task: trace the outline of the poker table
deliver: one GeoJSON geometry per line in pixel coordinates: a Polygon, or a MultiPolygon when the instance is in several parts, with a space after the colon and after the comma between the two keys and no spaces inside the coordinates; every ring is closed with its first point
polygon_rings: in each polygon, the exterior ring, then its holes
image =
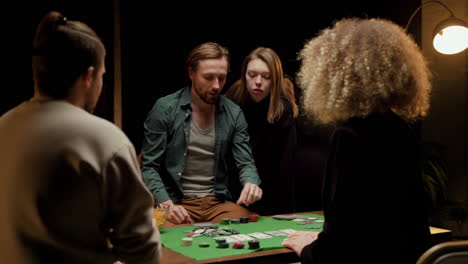
{"type": "Polygon", "coordinates": [[[322,212],[311,212],[302,214],[317,219],[315,220],[307,220],[300,222],[289,220],[279,220],[264,216],[259,217],[258,222],[251,222],[244,224],[229,224],[225,225],[215,224],[223,228],[233,229],[244,235],[248,235],[254,233],[262,233],[271,237],[259,239],[252,237],[260,242],[260,247],[257,249],[249,249],[248,241],[243,241],[246,246],[242,249],[236,249],[232,248],[233,243],[229,242],[229,248],[217,248],[216,237],[207,237],[203,236],[193,237],[193,242],[191,246],[182,246],[182,238],[186,238],[190,231],[194,230],[195,226],[191,225],[182,225],[171,228],[166,228],[161,230],[161,240],[163,245],[162,252],[162,263],[168,264],[172,263],[271,263],[274,258],[275,262],[284,259],[284,262],[290,262],[299,261],[299,259],[293,251],[280,245],[287,236],[280,236],[277,232],[273,232],[276,236],[265,232],[285,230],[312,231],[322,231],[322,227],[323,223],[317,223],[316,220],[323,220],[322,212]],[[211,245],[205,248],[199,247],[201,242],[207,242],[211,245]]]}
{"type": "MultiPolygon", "coordinates": [[[[249,249],[248,241],[243,241],[246,246],[242,249],[236,249],[232,248],[233,243],[229,243],[229,248],[217,248],[217,244],[214,237],[207,237],[203,236],[193,237],[193,242],[191,246],[182,246],[181,240],[186,237],[189,232],[196,228],[192,225],[181,225],[171,228],[166,228],[161,230],[162,251],[161,264],[199,263],[285,263],[300,262],[299,257],[291,250],[282,246],[281,243],[287,237],[270,235],[268,231],[277,231],[291,229],[299,231],[320,231],[323,229],[316,227],[324,225],[313,220],[309,223],[304,223],[288,220],[279,220],[263,216],[258,219],[258,222],[252,222],[244,224],[234,224],[222,225],[214,223],[220,227],[234,229],[241,234],[247,235],[258,232],[272,236],[269,238],[257,239],[260,243],[259,249],[249,249]],[[205,248],[199,247],[201,242],[207,242],[211,245],[205,248]]],[[[436,243],[451,240],[451,231],[431,227],[431,232],[436,243]]],[[[295,213],[315,218],[320,222],[323,218],[323,211],[316,211],[305,213],[295,213]]]]}

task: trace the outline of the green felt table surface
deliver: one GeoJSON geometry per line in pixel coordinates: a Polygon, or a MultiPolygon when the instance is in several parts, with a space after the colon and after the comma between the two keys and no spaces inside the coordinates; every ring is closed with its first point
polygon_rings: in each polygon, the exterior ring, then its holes
{"type": "MultiPolygon", "coordinates": [[[[198,260],[237,255],[248,253],[256,251],[283,248],[281,244],[286,237],[284,236],[272,236],[272,238],[261,239],[253,238],[260,241],[260,249],[248,249],[248,242],[244,240],[245,246],[243,249],[232,249],[232,243],[229,243],[229,248],[217,248],[216,237],[203,237],[205,236],[193,237],[193,246],[182,246],[181,240],[186,237],[187,232],[195,229],[195,226],[184,226],[182,227],[177,227],[164,229],[160,231],[163,246],[193,259],[198,260]],[[206,248],[199,247],[200,242],[207,242],[211,245],[206,248]]],[[[322,231],[322,228],[318,229],[308,229],[304,227],[315,225],[323,225],[323,223],[315,223],[313,219],[311,224],[306,224],[302,225],[297,222],[288,220],[278,220],[268,217],[261,216],[257,222],[250,222],[246,224],[232,224],[224,225],[214,224],[227,228],[232,228],[245,235],[256,232],[278,231],[284,229],[293,229],[299,231],[322,231]]],[[[308,216],[323,220],[323,216],[314,214],[303,214],[308,216]]]]}

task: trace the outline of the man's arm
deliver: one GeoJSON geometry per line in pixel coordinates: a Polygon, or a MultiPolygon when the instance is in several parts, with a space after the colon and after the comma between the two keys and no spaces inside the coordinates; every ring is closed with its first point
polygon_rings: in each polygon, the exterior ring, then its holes
{"type": "Polygon", "coordinates": [[[153,195],[155,200],[160,203],[170,199],[160,175],[161,163],[163,162],[162,158],[167,146],[167,123],[165,120],[165,112],[159,100],[158,100],[149,114],[144,124],[144,138],[142,146],[142,151],[141,168],[144,182],[153,195]]]}
{"type": "Polygon", "coordinates": [[[233,136],[233,148],[232,148],[234,160],[239,176],[240,181],[244,186],[237,202],[237,204],[242,204],[249,205],[261,199],[262,195],[262,191],[259,185],[261,181],[258,175],[249,141],[249,136],[247,128],[247,123],[241,110],[235,123],[235,130],[233,136]]]}
{"type": "Polygon", "coordinates": [[[108,235],[113,246],[113,250],[117,257],[127,263],[159,263],[161,245],[159,232],[152,223],[153,201],[152,196],[144,184],[140,172],[133,147],[127,146],[118,151],[106,166],[103,177],[104,201],[106,208],[106,228],[112,228],[108,235]]]}
{"type": "Polygon", "coordinates": [[[144,181],[153,195],[156,202],[169,205],[168,221],[176,224],[189,223],[193,222],[188,213],[182,206],[175,205],[168,195],[160,175],[161,164],[163,160],[164,153],[166,152],[167,140],[167,134],[169,121],[167,120],[168,116],[160,101],[157,101],[144,124],[144,139],[142,149],[142,172],[144,181]]]}

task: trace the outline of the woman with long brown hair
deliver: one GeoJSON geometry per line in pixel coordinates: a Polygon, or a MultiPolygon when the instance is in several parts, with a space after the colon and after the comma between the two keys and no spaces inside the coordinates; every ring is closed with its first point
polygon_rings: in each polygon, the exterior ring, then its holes
{"type": "Polygon", "coordinates": [[[255,162],[261,179],[262,179],[263,199],[256,204],[253,210],[261,214],[269,215],[294,211],[295,206],[294,195],[294,179],[287,172],[293,158],[293,148],[296,142],[296,129],[295,120],[298,114],[298,107],[295,101],[294,87],[291,81],[284,76],[281,60],[274,50],[264,47],[258,47],[245,58],[241,70],[241,78],[228,89],[225,96],[241,106],[247,121],[251,144],[255,162]],[[277,195],[280,191],[281,196],[277,195]]]}

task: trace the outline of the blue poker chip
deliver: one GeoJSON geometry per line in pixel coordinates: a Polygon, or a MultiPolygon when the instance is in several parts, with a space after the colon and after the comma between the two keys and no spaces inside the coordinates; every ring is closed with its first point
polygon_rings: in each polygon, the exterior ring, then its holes
{"type": "Polygon", "coordinates": [[[249,221],[249,217],[241,217],[240,219],[240,223],[248,223],[249,221]]]}
{"type": "Polygon", "coordinates": [[[260,241],[258,240],[250,240],[249,242],[248,240],[249,248],[250,249],[256,249],[260,248],[260,241]]]}
{"type": "Polygon", "coordinates": [[[229,244],[225,242],[221,242],[223,243],[218,243],[217,249],[218,248],[229,248],[229,244]]]}
{"type": "Polygon", "coordinates": [[[224,238],[215,238],[216,243],[225,243],[226,241],[226,239],[224,238]]]}

